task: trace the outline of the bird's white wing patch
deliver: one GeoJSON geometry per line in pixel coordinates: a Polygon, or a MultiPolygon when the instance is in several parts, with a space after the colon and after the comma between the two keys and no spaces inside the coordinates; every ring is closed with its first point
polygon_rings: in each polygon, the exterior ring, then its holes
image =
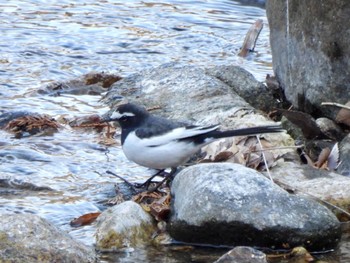
{"type": "Polygon", "coordinates": [[[135,116],[135,114],[130,112],[126,112],[120,113],[120,112],[116,110],[116,111],[113,112],[110,117],[112,119],[119,119],[123,117],[131,117],[135,116]]]}
{"type": "Polygon", "coordinates": [[[192,128],[180,127],[172,130],[167,133],[158,136],[154,136],[150,138],[144,138],[143,137],[142,142],[144,146],[155,146],[167,144],[173,141],[180,140],[178,139],[183,139],[194,136],[207,133],[211,131],[216,130],[219,126],[218,124],[217,126],[209,127],[200,127],[202,126],[192,128]]]}

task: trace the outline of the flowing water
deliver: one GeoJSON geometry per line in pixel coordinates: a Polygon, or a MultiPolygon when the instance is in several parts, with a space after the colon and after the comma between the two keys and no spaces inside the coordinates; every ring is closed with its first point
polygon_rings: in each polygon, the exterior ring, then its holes
{"type": "MultiPolygon", "coordinates": [[[[56,0],[12,0],[0,2],[0,88],[0,99],[1,111],[26,111],[49,115],[53,117],[69,117],[103,113],[108,109],[99,102],[100,97],[91,95],[37,96],[30,95],[36,90],[52,82],[70,80],[92,71],[113,73],[123,76],[167,62],[177,62],[206,67],[213,65],[239,65],[253,73],[258,80],[264,80],[265,76],[272,73],[272,61],[269,44],[269,33],[265,11],[261,4],[249,5],[245,1],[213,0],[184,1],[176,0],[153,1],[89,0],[82,1],[56,0]],[[241,58],[236,55],[250,26],[257,19],[263,19],[264,27],[257,42],[256,52],[246,59],[241,58]]],[[[127,161],[118,145],[107,148],[101,144],[97,133],[77,130],[65,126],[55,135],[33,136],[16,139],[9,133],[0,130],[0,213],[34,213],[43,217],[81,241],[89,245],[93,244],[94,226],[71,228],[69,224],[70,220],[80,215],[105,209],[101,202],[113,196],[113,186],[118,180],[104,172],[109,169],[133,181],[144,178],[151,172],[127,161]],[[30,183],[33,187],[21,187],[26,183],[30,183]],[[54,189],[45,191],[37,187],[54,189]]],[[[120,255],[101,256],[100,262],[199,262],[208,262],[208,255],[219,255],[223,251],[172,252],[160,250],[152,253],[144,251],[120,255]]],[[[257,4],[261,1],[249,1],[257,4]]]]}

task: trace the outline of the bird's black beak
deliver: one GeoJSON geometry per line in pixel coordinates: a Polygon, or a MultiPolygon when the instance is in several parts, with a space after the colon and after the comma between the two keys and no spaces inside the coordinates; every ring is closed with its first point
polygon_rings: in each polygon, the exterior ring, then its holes
{"type": "Polygon", "coordinates": [[[111,119],[111,112],[109,111],[104,114],[100,116],[100,122],[102,123],[114,121],[111,119]]]}

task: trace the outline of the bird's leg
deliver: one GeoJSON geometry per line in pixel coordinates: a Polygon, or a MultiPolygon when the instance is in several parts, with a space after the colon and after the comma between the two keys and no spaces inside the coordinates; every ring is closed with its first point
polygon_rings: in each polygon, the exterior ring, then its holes
{"type": "Polygon", "coordinates": [[[138,183],[134,183],[134,187],[139,188],[146,187],[147,190],[150,184],[151,184],[152,180],[153,179],[157,176],[159,176],[163,174],[164,173],[164,169],[162,170],[160,170],[149,178],[144,182],[140,184],[138,183]]]}
{"type": "Polygon", "coordinates": [[[130,182],[124,178],[108,170],[105,172],[108,174],[110,174],[120,179],[126,183],[133,191],[137,192],[133,183],[130,182]]]}
{"type": "Polygon", "coordinates": [[[165,181],[168,187],[170,183],[173,179],[174,178],[177,171],[177,168],[176,167],[172,167],[170,173],[167,174],[163,180],[158,183],[157,183],[155,187],[147,191],[149,192],[153,192],[157,190],[158,190],[159,186],[160,187],[165,181]]]}
{"type": "Polygon", "coordinates": [[[175,177],[176,173],[178,172],[177,167],[172,167],[170,172],[167,176],[167,186],[169,186],[171,182],[172,182],[175,177]]]}

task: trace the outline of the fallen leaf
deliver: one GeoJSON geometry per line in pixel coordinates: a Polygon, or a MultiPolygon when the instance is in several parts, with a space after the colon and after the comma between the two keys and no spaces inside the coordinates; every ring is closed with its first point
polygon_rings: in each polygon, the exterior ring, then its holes
{"type": "Polygon", "coordinates": [[[278,111],[282,113],[287,119],[295,125],[300,128],[305,138],[310,139],[316,138],[317,137],[321,135],[321,131],[316,122],[314,118],[310,115],[306,113],[300,111],[290,110],[285,110],[279,109],[278,111]]]}
{"type": "Polygon", "coordinates": [[[70,222],[70,225],[73,227],[77,227],[90,224],[95,221],[100,214],[102,213],[98,212],[95,212],[97,213],[90,213],[86,214],[74,219],[70,222]]]}
{"type": "Polygon", "coordinates": [[[315,166],[318,168],[321,168],[327,161],[331,151],[328,147],[323,149],[322,149],[318,157],[318,159],[316,163],[315,162],[315,166]]]}

